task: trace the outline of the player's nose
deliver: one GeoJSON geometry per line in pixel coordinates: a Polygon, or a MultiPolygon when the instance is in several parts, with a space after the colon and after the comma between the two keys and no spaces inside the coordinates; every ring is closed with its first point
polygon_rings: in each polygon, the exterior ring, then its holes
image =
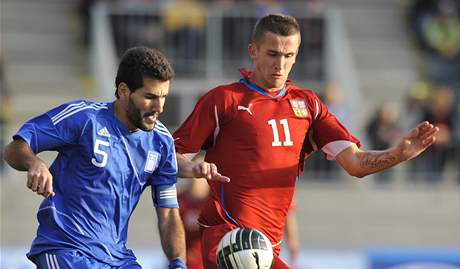
{"type": "Polygon", "coordinates": [[[151,108],[154,112],[155,111],[159,113],[162,113],[163,111],[164,106],[165,98],[159,98],[157,99],[152,102],[151,108]]]}

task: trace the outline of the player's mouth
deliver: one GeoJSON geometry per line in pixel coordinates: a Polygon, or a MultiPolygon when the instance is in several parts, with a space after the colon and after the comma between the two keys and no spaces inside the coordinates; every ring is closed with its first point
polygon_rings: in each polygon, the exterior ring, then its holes
{"type": "Polygon", "coordinates": [[[148,114],[143,117],[146,119],[146,122],[152,124],[156,122],[158,114],[156,113],[152,114],[148,115],[150,114],[148,114]]]}
{"type": "Polygon", "coordinates": [[[272,76],[271,74],[272,78],[276,79],[280,79],[284,77],[283,76],[282,74],[272,74],[272,76]]]}

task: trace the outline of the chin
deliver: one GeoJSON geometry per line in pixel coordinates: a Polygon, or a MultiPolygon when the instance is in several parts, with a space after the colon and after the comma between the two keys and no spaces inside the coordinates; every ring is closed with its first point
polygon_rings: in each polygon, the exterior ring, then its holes
{"type": "Polygon", "coordinates": [[[144,131],[148,132],[153,130],[155,126],[155,123],[151,124],[142,124],[139,128],[144,131]]]}
{"type": "Polygon", "coordinates": [[[275,79],[277,80],[273,80],[269,83],[269,87],[272,88],[282,88],[285,84],[286,80],[282,79],[275,79]]]}

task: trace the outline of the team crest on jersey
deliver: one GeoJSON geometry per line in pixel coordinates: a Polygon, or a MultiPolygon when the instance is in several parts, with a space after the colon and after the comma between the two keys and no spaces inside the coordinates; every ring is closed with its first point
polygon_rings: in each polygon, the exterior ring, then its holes
{"type": "Polygon", "coordinates": [[[156,168],[159,157],[159,153],[155,151],[148,151],[147,160],[144,169],[145,172],[149,173],[153,173],[153,172],[155,169],[156,168]]]}
{"type": "Polygon", "coordinates": [[[293,111],[296,117],[301,118],[307,118],[308,114],[308,110],[306,105],[305,100],[301,99],[292,99],[290,100],[289,100],[293,111]]]}

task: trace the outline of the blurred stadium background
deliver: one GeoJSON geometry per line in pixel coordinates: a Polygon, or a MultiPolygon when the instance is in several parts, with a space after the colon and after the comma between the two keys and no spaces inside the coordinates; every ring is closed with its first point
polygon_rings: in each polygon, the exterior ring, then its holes
{"type": "MultiPolygon", "coordinates": [[[[370,148],[385,148],[418,120],[430,119],[441,127],[439,143],[423,156],[408,165],[398,167],[386,173],[359,180],[344,175],[334,163],[325,161],[320,153],[310,158],[305,172],[298,184],[297,196],[301,251],[298,269],[381,269],[398,268],[449,269],[460,268],[460,124],[459,111],[460,75],[460,0],[311,0],[298,1],[256,0],[252,1],[222,0],[114,0],[105,2],[88,0],[1,0],[0,146],[4,146],[23,121],[65,101],[77,99],[113,100],[114,76],[119,55],[127,48],[136,45],[144,45],[160,48],[171,60],[177,73],[161,119],[173,131],[186,117],[201,94],[215,85],[238,79],[237,67],[250,68],[246,50],[252,26],[259,16],[268,12],[283,12],[297,17],[302,28],[302,46],[292,77],[298,85],[315,89],[339,118],[370,148]],[[442,34],[441,20],[449,20],[451,37],[442,34]]],[[[9,168],[1,161],[1,245],[0,268],[34,268],[24,257],[37,228],[35,213],[41,199],[25,188],[25,175],[9,168]]],[[[130,225],[129,246],[135,250],[145,268],[160,268],[163,260],[156,229],[156,221],[149,195],[144,195],[130,225]]],[[[51,162],[55,155],[46,153],[42,157],[51,162]]]]}

